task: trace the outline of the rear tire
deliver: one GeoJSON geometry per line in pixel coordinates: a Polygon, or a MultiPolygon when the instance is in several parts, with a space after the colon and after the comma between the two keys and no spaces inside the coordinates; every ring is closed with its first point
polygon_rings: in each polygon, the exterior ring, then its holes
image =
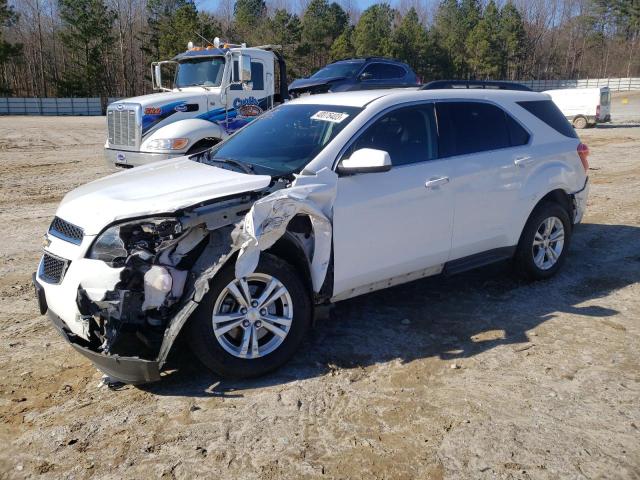
{"type": "Polygon", "coordinates": [[[537,206],[530,216],[523,230],[516,252],[514,266],[517,274],[531,280],[539,280],[551,277],[561,268],[565,260],[572,233],[572,225],[569,214],[563,206],[553,202],[546,202],[537,206]]]}
{"type": "Polygon", "coordinates": [[[194,353],[207,368],[224,378],[249,378],[263,375],[280,367],[292,357],[300,345],[311,324],[311,302],[309,293],[295,268],[280,258],[268,253],[262,253],[259,264],[254,273],[246,278],[244,288],[241,280],[235,279],[235,264],[227,265],[215,278],[210,289],[191,319],[188,328],[188,341],[194,353]],[[264,303],[261,295],[271,287],[271,293],[267,294],[264,303]],[[271,300],[281,292],[281,296],[271,300]]]}
{"type": "Polygon", "coordinates": [[[576,116],[573,121],[573,125],[575,129],[583,129],[588,127],[588,121],[586,117],[582,116],[576,116]]]}

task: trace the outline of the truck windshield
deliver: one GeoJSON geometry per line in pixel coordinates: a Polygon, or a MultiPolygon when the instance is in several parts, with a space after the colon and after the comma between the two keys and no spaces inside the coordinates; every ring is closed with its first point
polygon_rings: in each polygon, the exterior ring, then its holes
{"type": "Polygon", "coordinates": [[[315,73],[309,78],[316,79],[323,79],[341,77],[351,77],[355,76],[362,66],[365,60],[361,60],[359,61],[355,61],[341,62],[328,65],[315,73]]]}
{"type": "Polygon", "coordinates": [[[354,107],[300,104],[281,106],[263,114],[227,140],[209,150],[208,158],[212,160],[229,160],[252,166],[255,172],[274,175],[285,175],[301,171],[362,109],[354,107]]]}
{"type": "Polygon", "coordinates": [[[220,86],[222,82],[225,63],[224,57],[209,57],[205,58],[197,58],[184,60],[179,63],[176,75],[175,83],[178,88],[193,86],[220,86]]]}

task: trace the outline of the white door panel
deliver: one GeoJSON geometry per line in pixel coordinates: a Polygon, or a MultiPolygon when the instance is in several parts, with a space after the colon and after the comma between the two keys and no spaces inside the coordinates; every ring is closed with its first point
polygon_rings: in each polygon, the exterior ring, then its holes
{"type": "MultiPolygon", "coordinates": [[[[512,236],[511,227],[513,214],[516,207],[525,171],[529,168],[530,163],[525,166],[516,166],[515,161],[523,159],[531,154],[530,149],[514,148],[505,149],[462,156],[452,159],[454,167],[454,177],[451,184],[455,203],[455,218],[452,244],[451,259],[456,259],[497,248],[510,246],[512,236]]],[[[535,158],[529,158],[525,162],[535,162],[535,158]]]]}
{"type": "Polygon", "coordinates": [[[400,275],[445,263],[449,257],[453,219],[453,206],[452,187],[444,179],[451,176],[449,160],[434,160],[394,167],[389,172],[354,175],[339,178],[337,196],[334,206],[334,296],[349,290],[400,275]],[[433,181],[429,189],[424,185],[429,181],[433,181]]]}

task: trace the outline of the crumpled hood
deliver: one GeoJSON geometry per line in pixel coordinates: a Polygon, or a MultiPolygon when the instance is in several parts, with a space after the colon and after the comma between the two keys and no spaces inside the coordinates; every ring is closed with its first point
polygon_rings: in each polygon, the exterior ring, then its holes
{"type": "Polygon", "coordinates": [[[246,174],[219,168],[192,161],[185,157],[180,157],[143,166],[117,173],[81,186],[70,192],[63,199],[57,211],[57,216],[84,229],[86,235],[97,235],[104,227],[114,221],[163,213],[169,213],[188,206],[226,196],[264,189],[270,184],[271,176],[246,174]]]}
{"type": "Polygon", "coordinates": [[[299,91],[321,86],[326,85],[338,80],[342,80],[346,77],[331,77],[333,78],[314,79],[310,78],[294,80],[289,86],[288,89],[290,91],[299,91]]]}

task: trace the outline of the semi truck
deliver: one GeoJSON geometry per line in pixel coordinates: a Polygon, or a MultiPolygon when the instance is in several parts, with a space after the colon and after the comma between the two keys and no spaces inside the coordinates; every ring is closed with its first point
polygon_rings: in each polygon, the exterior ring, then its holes
{"type": "Polygon", "coordinates": [[[107,138],[105,146],[105,156],[108,164],[128,168],[151,162],[198,153],[216,144],[261,114],[288,99],[286,65],[277,45],[249,47],[244,44],[222,44],[217,37],[212,43],[204,47],[194,46],[190,41],[186,51],[169,60],[152,63],[151,78],[155,93],[116,101],[107,106],[107,138]],[[172,81],[166,87],[161,75],[171,67],[175,71],[172,81]]]}

